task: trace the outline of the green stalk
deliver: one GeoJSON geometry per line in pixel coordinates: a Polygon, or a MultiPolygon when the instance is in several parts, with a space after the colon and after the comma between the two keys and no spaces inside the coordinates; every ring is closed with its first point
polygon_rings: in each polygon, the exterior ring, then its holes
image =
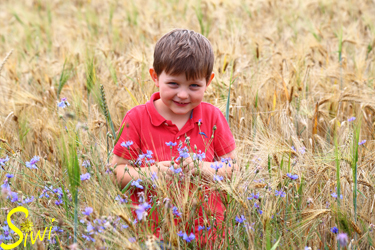
{"type": "Polygon", "coordinates": [[[340,163],[339,159],[338,146],[337,137],[336,135],[334,139],[335,147],[335,152],[336,168],[336,172],[337,190],[337,194],[338,198],[337,199],[338,207],[340,207],[340,196],[341,192],[340,177],[340,163]]]}

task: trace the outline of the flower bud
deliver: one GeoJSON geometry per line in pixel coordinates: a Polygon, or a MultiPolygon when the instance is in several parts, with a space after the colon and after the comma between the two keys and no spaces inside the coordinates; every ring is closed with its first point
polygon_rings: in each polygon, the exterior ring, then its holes
{"type": "Polygon", "coordinates": [[[215,131],[217,128],[216,124],[215,126],[214,124],[213,130],[215,131]]]}

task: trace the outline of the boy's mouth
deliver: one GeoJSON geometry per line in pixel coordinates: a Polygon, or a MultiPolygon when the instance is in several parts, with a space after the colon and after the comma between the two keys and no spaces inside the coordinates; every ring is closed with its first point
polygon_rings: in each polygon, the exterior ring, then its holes
{"type": "Polygon", "coordinates": [[[180,106],[184,106],[190,103],[186,103],[178,102],[175,101],[173,102],[180,106]]]}

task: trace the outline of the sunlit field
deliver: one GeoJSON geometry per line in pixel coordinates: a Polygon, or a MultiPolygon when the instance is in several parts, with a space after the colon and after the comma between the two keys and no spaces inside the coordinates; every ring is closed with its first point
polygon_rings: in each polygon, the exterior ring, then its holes
{"type": "MultiPolygon", "coordinates": [[[[32,0],[15,1],[1,0],[0,5],[0,219],[0,242],[9,245],[19,241],[18,249],[161,249],[304,249],[375,249],[375,64],[375,2],[370,0],[326,1],[258,1],[222,0],[164,1],[32,0]],[[121,189],[113,183],[112,151],[121,131],[121,123],[127,111],[138,105],[146,103],[157,89],[148,72],[153,62],[153,50],[157,40],[172,28],[187,28],[203,34],[211,41],[215,54],[214,79],[205,94],[204,100],[218,107],[226,117],[236,141],[237,162],[241,171],[234,171],[232,178],[206,178],[176,173],[169,182],[161,173],[155,178],[144,178],[121,189]],[[203,239],[190,237],[198,209],[207,201],[207,191],[218,191],[225,206],[224,221],[220,226],[215,214],[205,213],[201,233],[203,239]],[[136,189],[140,200],[151,205],[146,208],[133,206],[129,196],[140,184],[144,190],[136,189]],[[10,216],[17,230],[12,230],[7,221],[8,214],[20,205],[28,210],[28,217],[21,211],[10,216]],[[154,212],[158,215],[161,241],[152,234],[155,223],[152,219],[154,212]],[[38,230],[45,234],[44,239],[35,238],[38,230]]],[[[208,131],[208,138],[213,139],[214,131],[208,131]]],[[[196,152],[191,144],[191,155],[196,152]]]]}

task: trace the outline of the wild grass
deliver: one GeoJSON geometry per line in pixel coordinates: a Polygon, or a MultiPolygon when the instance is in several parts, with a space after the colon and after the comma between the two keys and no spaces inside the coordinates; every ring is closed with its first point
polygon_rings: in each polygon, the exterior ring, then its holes
{"type": "MultiPolygon", "coordinates": [[[[7,229],[4,223],[10,210],[21,205],[29,209],[29,219],[34,223],[34,230],[54,226],[50,239],[32,245],[28,238],[26,249],[65,249],[69,246],[81,249],[157,249],[157,241],[151,232],[152,214],[159,213],[161,235],[175,249],[305,249],[339,249],[337,234],[330,232],[333,227],[348,235],[349,243],[344,249],[374,249],[375,161],[375,72],[374,67],[375,25],[375,7],[373,1],[237,1],[196,0],[183,3],[176,1],[71,1],[5,0],[0,3],[0,146],[2,195],[0,199],[0,235],[5,237],[7,229]],[[232,179],[215,182],[197,178],[180,180],[176,175],[169,186],[160,173],[157,180],[142,179],[144,198],[154,194],[147,218],[135,223],[129,201],[130,184],[121,190],[111,182],[112,168],[109,164],[113,148],[119,137],[120,124],[127,111],[136,105],[145,103],[157,89],[148,75],[148,68],[152,66],[153,46],[163,34],[179,26],[203,33],[212,43],[215,55],[214,80],[205,93],[205,100],[220,108],[227,118],[236,142],[240,170],[232,179]],[[188,231],[197,215],[194,211],[205,204],[204,193],[219,190],[226,208],[223,228],[218,225],[214,214],[205,214],[205,226],[211,226],[219,237],[224,230],[225,237],[212,240],[203,248],[198,240],[188,243],[176,234],[180,231],[188,231]],[[35,155],[40,157],[35,169],[25,167],[35,155]],[[174,205],[181,214],[180,222],[175,224],[174,205]],[[70,106],[57,107],[64,97],[70,106]],[[87,206],[94,210],[90,215],[82,214],[87,206]],[[289,178],[287,174],[299,175],[295,181],[289,178]],[[83,174],[89,174],[91,179],[81,180],[83,174]],[[245,219],[241,224],[237,220],[242,214],[245,219]],[[189,182],[194,184],[189,194],[189,182]],[[6,174],[15,175],[9,179],[6,174]]],[[[15,213],[12,218],[17,226],[25,221],[24,213],[15,213]]],[[[4,242],[15,242],[19,236],[10,234],[12,239],[4,242]]],[[[208,237],[213,237],[206,229],[201,231],[208,237]]]]}

